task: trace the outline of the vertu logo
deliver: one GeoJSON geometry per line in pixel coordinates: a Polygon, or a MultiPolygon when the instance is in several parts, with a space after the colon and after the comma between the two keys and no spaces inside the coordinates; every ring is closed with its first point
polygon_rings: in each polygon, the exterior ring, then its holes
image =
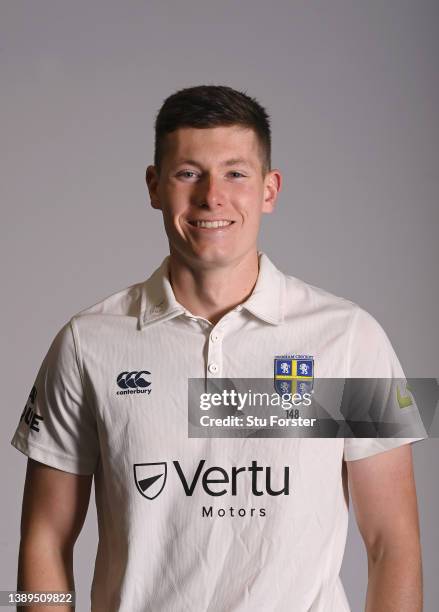
{"type": "Polygon", "coordinates": [[[157,497],[162,491],[166,482],[167,472],[167,466],[166,462],[159,462],[155,463],[148,463],[134,464],[134,477],[137,488],[141,495],[146,498],[151,500],[157,497]]]}
{"type": "Polygon", "coordinates": [[[151,383],[147,377],[152,375],[149,371],[143,370],[135,371],[123,371],[118,375],[116,380],[117,384],[122,391],[117,391],[117,395],[125,395],[143,393],[151,394],[151,388],[150,390],[151,383]]]}
{"type": "MultiPolygon", "coordinates": [[[[252,460],[250,465],[239,467],[233,466],[229,471],[223,467],[219,466],[205,467],[206,459],[201,459],[192,474],[185,473],[179,461],[175,459],[172,463],[177,479],[180,483],[186,496],[192,496],[199,485],[206,495],[215,497],[227,495],[236,496],[241,488],[246,490],[250,488],[252,495],[257,497],[266,495],[271,496],[289,495],[290,489],[290,466],[283,466],[282,478],[278,473],[274,478],[271,466],[260,466],[256,460],[252,460]],[[277,480],[277,487],[273,484],[277,480]]],[[[167,462],[154,462],[134,464],[134,480],[141,495],[151,500],[157,497],[163,490],[167,476],[167,462]]]]}

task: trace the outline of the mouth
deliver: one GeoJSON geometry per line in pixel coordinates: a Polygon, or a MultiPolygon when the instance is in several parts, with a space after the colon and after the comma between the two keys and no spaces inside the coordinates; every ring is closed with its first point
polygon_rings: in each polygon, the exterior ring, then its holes
{"type": "Polygon", "coordinates": [[[205,220],[189,220],[188,223],[192,226],[197,228],[206,229],[220,229],[228,227],[235,223],[233,220],[212,220],[211,221],[205,220]]]}

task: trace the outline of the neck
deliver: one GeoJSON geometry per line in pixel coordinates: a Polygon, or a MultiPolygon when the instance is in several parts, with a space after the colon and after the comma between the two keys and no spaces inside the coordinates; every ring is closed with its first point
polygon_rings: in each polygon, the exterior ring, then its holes
{"type": "Polygon", "coordinates": [[[214,269],[198,269],[189,265],[171,252],[169,269],[172,288],[177,301],[194,315],[202,317],[215,324],[228,312],[247,299],[250,295],[255,285],[258,274],[258,258],[257,251],[252,251],[241,259],[226,266],[214,269]]]}

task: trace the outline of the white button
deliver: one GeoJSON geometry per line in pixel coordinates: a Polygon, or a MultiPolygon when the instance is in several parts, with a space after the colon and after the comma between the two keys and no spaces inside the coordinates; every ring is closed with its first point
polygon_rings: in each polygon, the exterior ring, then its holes
{"type": "Polygon", "coordinates": [[[212,335],[211,333],[210,338],[212,342],[216,342],[221,339],[219,338],[222,336],[216,332],[212,332],[212,335]]]}
{"type": "Polygon", "coordinates": [[[217,364],[213,362],[209,364],[208,367],[209,372],[213,374],[216,374],[219,370],[218,364],[217,364]]]}

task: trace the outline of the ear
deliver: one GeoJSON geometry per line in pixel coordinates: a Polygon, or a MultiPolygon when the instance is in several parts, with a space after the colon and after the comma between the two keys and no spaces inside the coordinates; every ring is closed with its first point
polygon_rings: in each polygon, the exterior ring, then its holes
{"type": "Polygon", "coordinates": [[[262,209],[262,213],[272,213],[274,210],[278,194],[281,190],[282,182],[282,175],[278,169],[273,169],[267,173],[264,179],[264,199],[262,209]]]}
{"type": "Polygon", "coordinates": [[[157,170],[155,166],[151,165],[147,167],[146,172],[145,178],[149,193],[152,208],[161,210],[161,205],[158,196],[158,174],[157,170]]]}

